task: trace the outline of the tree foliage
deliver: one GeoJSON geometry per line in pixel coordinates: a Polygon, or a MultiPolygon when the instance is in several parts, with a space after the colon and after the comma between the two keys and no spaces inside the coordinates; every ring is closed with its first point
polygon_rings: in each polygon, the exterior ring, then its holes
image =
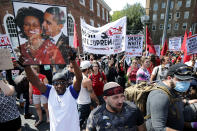
{"type": "Polygon", "coordinates": [[[141,5],[140,3],[135,3],[137,4],[131,5],[127,4],[124,8],[123,10],[119,11],[115,11],[112,16],[112,21],[116,21],[118,19],[124,16],[127,16],[127,34],[136,34],[143,30],[143,24],[141,22],[141,16],[145,15],[145,10],[141,5]]]}

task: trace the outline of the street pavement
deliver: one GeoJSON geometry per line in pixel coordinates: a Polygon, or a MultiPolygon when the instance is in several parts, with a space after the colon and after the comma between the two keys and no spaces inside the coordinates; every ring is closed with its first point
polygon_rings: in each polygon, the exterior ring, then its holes
{"type": "MultiPolygon", "coordinates": [[[[37,127],[34,126],[35,122],[39,119],[38,118],[35,107],[32,105],[30,105],[30,113],[32,113],[33,114],[30,119],[25,119],[24,116],[24,109],[19,106],[18,106],[19,108],[21,118],[22,122],[22,131],[49,131],[49,125],[50,124],[46,123],[46,115],[47,114],[43,113],[43,123],[42,123],[37,127]]],[[[17,104],[17,105],[19,105],[18,101],[17,104]]]]}

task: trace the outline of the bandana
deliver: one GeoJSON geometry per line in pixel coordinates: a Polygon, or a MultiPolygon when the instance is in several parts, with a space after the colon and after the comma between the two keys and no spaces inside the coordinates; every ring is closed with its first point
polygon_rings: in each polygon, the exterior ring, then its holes
{"type": "Polygon", "coordinates": [[[118,94],[123,93],[123,88],[120,86],[116,86],[118,87],[115,87],[108,89],[104,91],[104,96],[110,96],[118,94]]]}

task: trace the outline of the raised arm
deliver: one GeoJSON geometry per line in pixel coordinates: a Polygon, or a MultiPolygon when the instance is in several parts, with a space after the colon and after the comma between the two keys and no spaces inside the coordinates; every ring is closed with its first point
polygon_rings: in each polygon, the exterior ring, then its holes
{"type": "Polygon", "coordinates": [[[41,93],[45,93],[47,88],[45,84],[41,81],[40,80],[36,74],[35,74],[30,66],[25,66],[24,68],[27,76],[32,85],[33,85],[39,89],[41,93]]]}
{"type": "Polygon", "coordinates": [[[78,65],[75,60],[74,60],[69,61],[72,63],[74,69],[75,79],[74,78],[73,83],[74,89],[78,92],[79,92],[81,88],[82,77],[82,73],[79,66],[78,65]]]}
{"type": "Polygon", "coordinates": [[[14,91],[14,87],[3,80],[0,80],[0,91],[2,91],[6,96],[10,96],[13,95],[15,90],[14,91]]]}

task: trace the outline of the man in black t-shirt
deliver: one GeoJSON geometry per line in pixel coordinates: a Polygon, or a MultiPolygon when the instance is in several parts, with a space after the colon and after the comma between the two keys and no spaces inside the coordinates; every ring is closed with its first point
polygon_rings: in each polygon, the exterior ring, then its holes
{"type": "Polygon", "coordinates": [[[125,97],[123,93],[123,89],[118,83],[114,82],[110,82],[104,85],[104,99],[106,104],[104,104],[100,106],[93,110],[89,116],[87,123],[86,130],[87,131],[136,131],[144,131],[146,130],[143,117],[139,109],[133,103],[129,102],[125,102],[125,97]]]}

